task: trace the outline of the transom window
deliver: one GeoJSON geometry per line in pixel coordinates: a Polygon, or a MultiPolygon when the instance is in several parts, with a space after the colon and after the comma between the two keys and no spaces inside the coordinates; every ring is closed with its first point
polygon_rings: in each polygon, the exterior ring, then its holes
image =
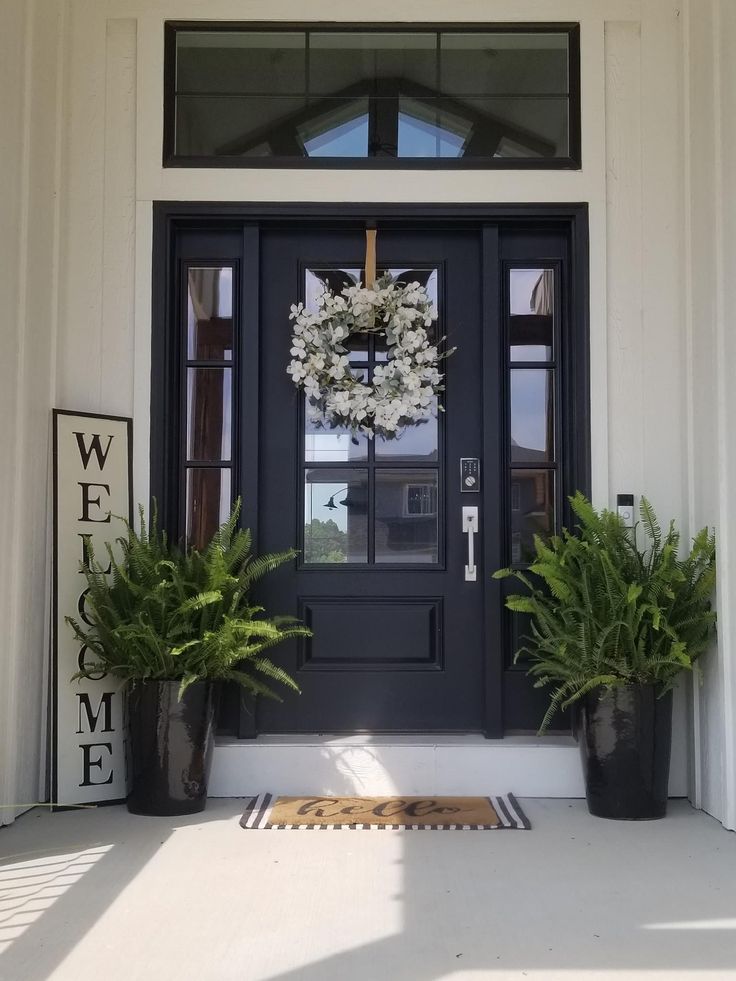
{"type": "Polygon", "coordinates": [[[579,32],[576,24],[426,27],[266,26],[167,24],[164,164],[183,166],[444,166],[573,168],[580,166],[579,32]]]}

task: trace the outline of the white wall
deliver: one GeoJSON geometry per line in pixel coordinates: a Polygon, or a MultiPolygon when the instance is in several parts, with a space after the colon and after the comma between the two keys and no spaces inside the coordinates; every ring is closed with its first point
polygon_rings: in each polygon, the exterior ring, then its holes
{"type": "MultiPolygon", "coordinates": [[[[166,170],[161,167],[163,23],[166,18],[362,20],[366,10],[330,0],[280,0],[58,0],[63,13],[63,114],[47,114],[45,137],[61,129],[61,207],[58,270],[55,399],[59,407],[135,414],[135,497],[147,498],[152,200],[240,200],[587,201],[590,207],[591,347],[594,500],[612,504],[617,492],[647,493],[664,517],[678,517],[686,529],[725,516],[730,474],[718,456],[714,418],[725,436],[727,388],[725,310],[736,307],[723,272],[734,231],[718,209],[718,183],[732,182],[723,125],[733,110],[733,66],[713,56],[734,16],[732,0],[691,0],[697,20],[683,3],[664,0],[375,0],[370,13],[374,20],[573,20],[581,22],[583,169],[576,172],[464,172],[462,178],[430,171],[361,174],[355,171],[166,170]],[[714,114],[712,91],[727,91],[714,114]],[[712,328],[720,309],[720,332],[712,328]],[[686,382],[698,382],[688,396],[686,382]]],[[[688,702],[707,735],[703,753],[691,754],[693,781],[708,810],[724,816],[722,723],[730,711],[721,692],[730,675],[715,655],[702,693],[688,702]]],[[[683,793],[687,785],[687,690],[678,698],[672,790],[683,793]]],[[[12,57],[0,70],[23,76],[18,44],[9,43],[12,57]]],[[[13,197],[5,186],[0,193],[20,238],[22,219],[12,209],[13,197]]],[[[44,434],[35,430],[30,442],[38,459],[45,457],[44,434]]],[[[23,10],[37,8],[17,2],[13,28],[22,36],[23,10]]],[[[721,652],[729,651],[730,629],[724,612],[721,633],[721,652]]],[[[15,296],[20,276],[10,275],[7,296],[15,296]]],[[[22,180],[22,151],[18,149],[14,181],[22,180]]],[[[37,663],[39,634],[27,639],[37,663]]],[[[37,717],[30,737],[37,756],[37,717]]],[[[38,63],[47,64],[47,50],[38,48],[38,63]]]]}
{"type": "Polygon", "coordinates": [[[19,808],[43,798],[43,783],[48,595],[47,535],[49,518],[48,463],[49,407],[53,401],[53,350],[56,313],[58,162],[60,60],[59,47],[63,9],[58,3],[28,0],[24,3],[4,3],[0,8],[0,294],[3,298],[2,353],[0,360],[0,538],[3,559],[0,565],[0,767],[0,824],[10,822],[19,808]]]}

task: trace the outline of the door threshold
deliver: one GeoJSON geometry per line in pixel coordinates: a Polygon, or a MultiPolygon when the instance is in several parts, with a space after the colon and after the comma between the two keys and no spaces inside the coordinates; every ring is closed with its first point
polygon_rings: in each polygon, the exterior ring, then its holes
{"type": "Polygon", "coordinates": [[[573,736],[566,733],[555,733],[538,736],[533,733],[513,733],[498,739],[489,739],[480,733],[323,733],[316,734],[285,733],[260,735],[253,739],[240,739],[228,736],[217,736],[216,746],[236,746],[243,745],[252,747],[271,746],[410,746],[429,747],[452,746],[487,746],[511,748],[521,746],[576,746],[573,736]]]}
{"type": "Polygon", "coordinates": [[[385,796],[458,795],[481,796],[510,792],[522,797],[580,797],[585,795],[577,746],[570,735],[513,735],[501,740],[489,740],[477,734],[424,734],[268,735],[253,740],[219,739],[216,744],[210,786],[210,797],[245,797],[267,792],[284,795],[321,795],[385,796]]]}

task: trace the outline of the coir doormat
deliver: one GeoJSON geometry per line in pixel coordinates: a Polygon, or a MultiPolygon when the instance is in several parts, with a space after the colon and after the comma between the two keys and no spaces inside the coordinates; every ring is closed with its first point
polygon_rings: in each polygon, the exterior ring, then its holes
{"type": "Polygon", "coordinates": [[[244,829],[281,830],[326,830],[339,829],[362,830],[467,830],[530,829],[530,824],[513,794],[487,797],[377,797],[277,796],[266,793],[249,799],[240,823],[244,829]]]}

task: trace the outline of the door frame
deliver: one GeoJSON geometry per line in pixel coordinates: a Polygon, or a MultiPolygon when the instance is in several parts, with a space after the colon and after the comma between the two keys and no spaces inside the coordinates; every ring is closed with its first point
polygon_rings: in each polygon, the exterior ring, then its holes
{"type": "MultiPolygon", "coordinates": [[[[257,258],[260,225],[325,223],[335,227],[369,221],[380,222],[381,226],[428,227],[478,228],[484,249],[498,253],[498,226],[541,228],[552,225],[567,231],[570,243],[569,296],[563,299],[565,313],[570,321],[564,413],[567,428],[576,436],[569,444],[564,462],[565,486],[591,492],[589,281],[588,203],[490,204],[283,202],[183,202],[153,201],[150,477],[151,496],[157,498],[162,528],[174,528],[178,477],[167,465],[174,457],[172,441],[179,437],[166,426],[167,409],[172,403],[172,377],[176,372],[177,351],[170,330],[180,300],[175,293],[175,239],[179,229],[242,229],[244,253],[257,258]]],[[[241,263],[241,335],[236,340],[236,357],[241,366],[238,387],[240,417],[259,418],[259,272],[257,260],[241,263]],[[238,358],[238,347],[249,351],[248,358],[238,358]]],[[[243,428],[240,438],[241,455],[235,465],[244,501],[242,523],[252,529],[257,549],[258,475],[258,425],[243,428]]],[[[503,738],[504,644],[489,651],[485,663],[484,735],[488,738],[503,738]]],[[[484,584],[484,635],[489,637],[500,600],[499,583],[486,574],[484,584]]],[[[500,263],[495,264],[482,279],[483,293],[500,291],[500,263]]],[[[245,739],[256,734],[251,717],[241,711],[238,735],[245,739]]],[[[570,509],[564,501],[560,522],[570,523],[570,509]]],[[[491,487],[484,483],[483,498],[485,514],[491,487]]],[[[483,301],[483,318],[491,317],[491,304],[483,301]]],[[[488,435],[484,434],[484,451],[488,446],[488,435]]],[[[510,641],[508,628],[502,636],[510,641]]]]}

